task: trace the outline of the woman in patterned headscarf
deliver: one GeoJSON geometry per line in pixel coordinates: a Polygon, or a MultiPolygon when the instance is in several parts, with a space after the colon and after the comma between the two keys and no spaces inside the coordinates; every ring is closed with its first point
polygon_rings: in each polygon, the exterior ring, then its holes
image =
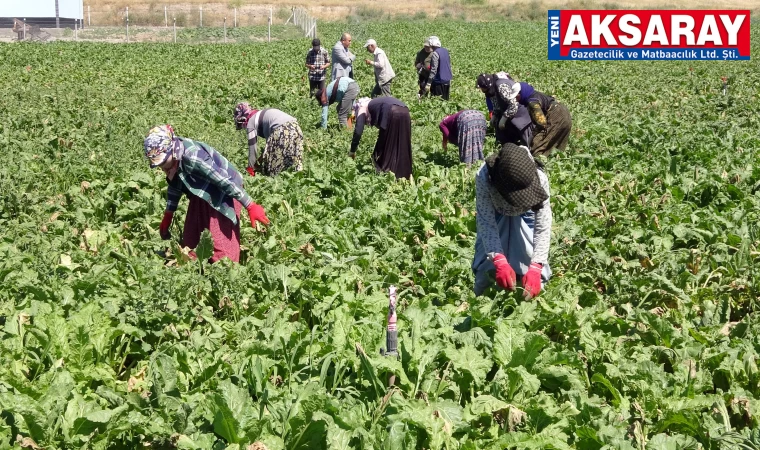
{"type": "Polygon", "coordinates": [[[381,97],[370,99],[365,97],[357,101],[354,106],[356,121],[349,156],[354,159],[364,130],[365,124],[377,127],[379,132],[372,157],[375,166],[378,171],[385,172],[390,171],[394,173],[397,178],[410,178],[412,173],[411,132],[411,120],[408,107],[401,101],[393,97],[381,97]]]}
{"type": "Polygon", "coordinates": [[[541,165],[535,161],[526,147],[508,143],[504,145],[499,153],[488,157],[476,176],[477,235],[472,269],[475,275],[474,293],[480,296],[492,283],[494,271],[497,285],[504,289],[515,290],[517,275],[522,275],[523,296],[528,300],[536,296],[551,276],[548,260],[552,219],[549,184],[541,165]]]}
{"type": "Polygon", "coordinates": [[[247,171],[251,176],[255,175],[256,168],[265,175],[275,176],[285,169],[291,168],[296,171],[301,171],[303,167],[303,133],[295,118],[277,109],[271,108],[260,110],[252,109],[246,101],[236,104],[233,115],[237,130],[246,129],[247,133],[249,151],[247,171]],[[263,152],[259,153],[257,144],[259,135],[266,140],[263,152]]]}
{"type": "Polygon", "coordinates": [[[170,239],[171,235],[169,231],[174,213],[183,194],[188,195],[189,203],[185,220],[181,245],[194,248],[198,245],[202,231],[208,228],[212,236],[214,245],[213,262],[226,257],[238,263],[240,252],[240,231],[239,214],[242,206],[246,208],[252,225],[257,221],[266,224],[270,223],[263,208],[252,201],[243,188],[242,176],[228,160],[209,145],[176,135],[170,125],[162,125],[152,128],[144,141],[144,150],[151,168],[159,167],[165,172],[168,185],[166,209],[159,230],[162,239],[170,239]]]}
{"type": "Polygon", "coordinates": [[[492,126],[496,132],[496,140],[498,144],[512,143],[518,145],[524,145],[530,148],[533,140],[533,126],[528,109],[515,100],[520,87],[505,71],[494,74],[480,74],[477,79],[477,86],[485,95],[492,126]]]}

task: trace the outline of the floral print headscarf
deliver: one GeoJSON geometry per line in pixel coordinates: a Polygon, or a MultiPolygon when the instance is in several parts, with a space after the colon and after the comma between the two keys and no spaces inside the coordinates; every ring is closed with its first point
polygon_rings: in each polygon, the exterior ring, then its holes
{"type": "Polygon", "coordinates": [[[175,134],[171,125],[168,124],[156,126],[150,130],[148,135],[144,140],[144,147],[145,155],[150,162],[150,167],[154,168],[164,163],[172,153],[174,146],[175,134]]]}

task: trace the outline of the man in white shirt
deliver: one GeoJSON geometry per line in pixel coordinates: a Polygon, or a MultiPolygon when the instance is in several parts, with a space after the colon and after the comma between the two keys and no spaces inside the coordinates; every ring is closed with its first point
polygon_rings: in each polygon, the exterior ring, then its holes
{"type": "Polygon", "coordinates": [[[356,57],[354,54],[349,51],[349,47],[352,41],[351,35],[347,33],[343,33],[340,40],[332,47],[332,61],[333,65],[331,77],[333,81],[340,77],[348,77],[353,79],[353,69],[352,64],[356,57]]]}
{"type": "Polygon", "coordinates": [[[371,94],[372,99],[379,96],[391,96],[391,81],[395,78],[395,74],[387,57],[384,51],[377,47],[377,42],[373,39],[369,39],[364,46],[368,52],[374,54],[374,60],[365,59],[365,64],[374,66],[376,84],[371,94]]]}

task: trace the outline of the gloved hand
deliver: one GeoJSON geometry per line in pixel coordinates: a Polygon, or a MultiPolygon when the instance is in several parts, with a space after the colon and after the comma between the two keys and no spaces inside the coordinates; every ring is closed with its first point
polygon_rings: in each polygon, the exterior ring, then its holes
{"type": "Polygon", "coordinates": [[[246,170],[247,170],[248,174],[252,177],[256,176],[255,175],[255,172],[253,168],[249,166],[246,170]]]}
{"type": "Polygon", "coordinates": [[[501,116],[503,117],[499,120],[498,127],[500,130],[504,130],[506,126],[507,122],[507,118],[505,116],[501,116]]]}
{"type": "Polygon", "coordinates": [[[499,286],[505,289],[514,290],[516,283],[516,274],[509,264],[506,258],[503,254],[496,254],[493,258],[493,263],[496,268],[496,281],[499,286]]]}
{"type": "Polygon", "coordinates": [[[423,89],[423,95],[428,95],[430,90],[430,85],[428,84],[426,84],[423,89]]]}
{"type": "Polygon", "coordinates": [[[541,278],[542,264],[538,263],[532,263],[529,268],[528,272],[523,277],[522,282],[524,289],[523,295],[526,300],[529,300],[537,296],[541,290],[541,278]]]}
{"type": "Polygon", "coordinates": [[[171,238],[171,234],[169,230],[172,222],[174,212],[166,210],[164,214],[163,218],[160,225],[159,232],[160,236],[163,240],[167,240],[171,238]]]}
{"type": "Polygon", "coordinates": [[[246,209],[247,209],[252,226],[255,227],[256,221],[260,222],[265,225],[269,224],[270,222],[265,213],[265,211],[262,206],[252,202],[246,209]]]}

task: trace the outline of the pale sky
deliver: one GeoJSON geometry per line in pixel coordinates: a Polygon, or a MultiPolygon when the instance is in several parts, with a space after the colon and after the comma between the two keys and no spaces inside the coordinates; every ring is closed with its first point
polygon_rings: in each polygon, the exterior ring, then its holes
{"type": "MultiPolygon", "coordinates": [[[[13,17],[17,18],[34,17],[55,17],[55,0],[0,0],[0,17],[13,17]]],[[[59,0],[59,16],[65,18],[78,18],[82,19],[83,9],[83,0],[59,0]]]]}

